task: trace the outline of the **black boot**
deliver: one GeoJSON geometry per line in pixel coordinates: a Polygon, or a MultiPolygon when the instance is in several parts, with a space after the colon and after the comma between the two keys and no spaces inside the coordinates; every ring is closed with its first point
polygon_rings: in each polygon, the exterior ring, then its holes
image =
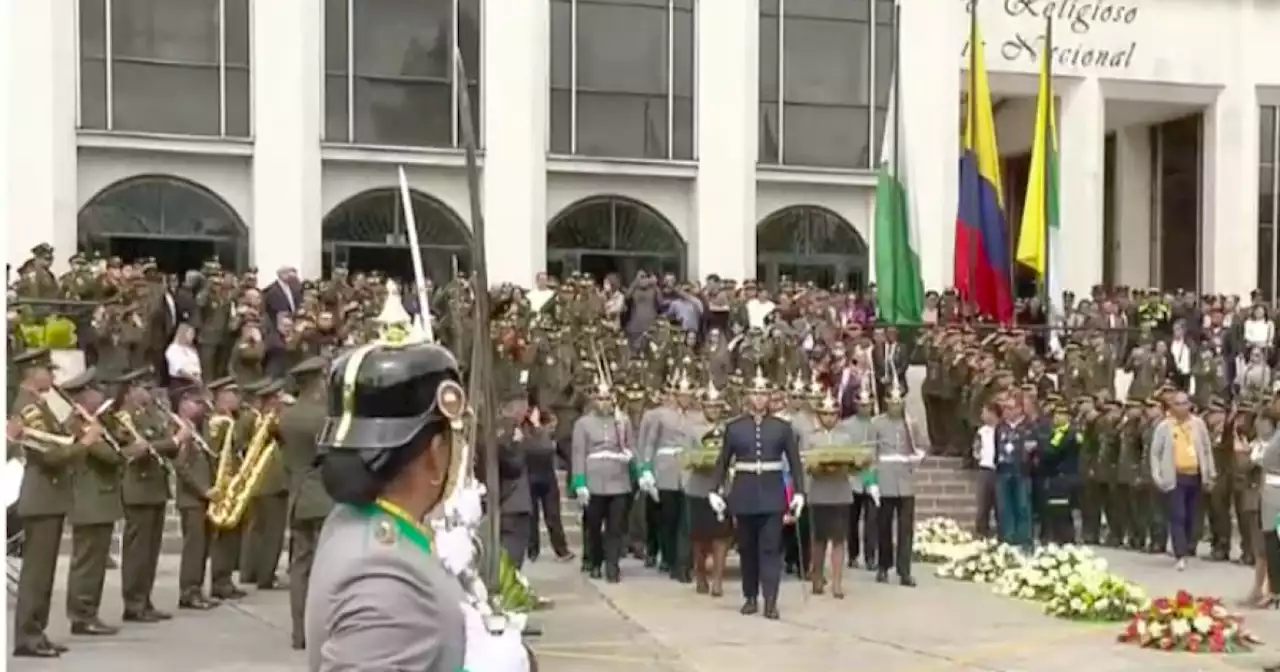
{"type": "Polygon", "coordinates": [[[888,583],[888,571],[881,569],[876,571],[876,575],[875,579],[877,583],[888,583]]]}
{"type": "Polygon", "coordinates": [[[771,603],[766,603],[763,614],[765,619],[772,620],[778,620],[780,616],[776,603],[770,604],[771,603]]]}
{"type": "Polygon", "coordinates": [[[758,604],[756,598],[748,598],[740,609],[740,613],[744,615],[753,615],[759,611],[758,604]]]}

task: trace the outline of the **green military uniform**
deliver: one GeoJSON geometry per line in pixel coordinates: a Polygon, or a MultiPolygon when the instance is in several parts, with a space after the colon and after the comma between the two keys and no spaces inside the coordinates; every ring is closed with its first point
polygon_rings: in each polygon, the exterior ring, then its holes
{"type": "MultiPolygon", "coordinates": [[[[232,375],[245,395],[246,405],[235,421],[233,442],[237,449],[237,458],[236,471],[242,468],[256,424],[261,417],[259,407],[255,404],[258,392],[271,381],[260,379],[247,384],[240,384],[239,379],[232,375]]],[[[238,524],[238,542],[235,547],[237,554],[232,564],[239,570],[239,580],[241,584],[257,584],[256,572],[254,543],[255,539],[251,531],[253,527],[253,519],[256,514],[251,500],[238,524]]]]}
{"type": "Polygon", "coordinates": [[[1127,490],[1118,487],[1119,462],[1121,449],[1121,435],[1119,405],[1114,401],[1109,400],[1102,403],[1104,412],[1095,424],[1098,450],[1096,467],[1094,471],[1097,488],[1096,495],[1107,520],[1107,532],[1104,540],[1105,546],[1118,547],[1122,545],[1127,528],[1128,512],[1127,490]]]}
{"type": "Polygon", "coordinates": [[[1123,500],[1122,509],[1125,514],[1122,539],[1132,551],[1145,549],[1150,524],[1149,498],[1142,488],[1150,483],[1150,471],[1144,450],[1143,437],[1145,422],[1141,415],[1143,400],[1131,396],[1126,405],[1125,415],[1120,434],[1120,446],[1115,480],[1116,496],[1123,500]]]}
{"type": "MultiPolygon", "coordinates": [[[[25,447],[9,442],[11,457],[20,451],[27,460],[17,505],[23,537],[23,560],[18,581],[17,599],[14,611],[14,652],[16,656],[55,657],[66,649],[50,642],[44,634],[48,624],[56,568],[65,516],[73,506],[72,466],[85,450],[80,443],[44,443],[28,437],[25,447]]],[[[56,416],[36,389],[21,387],[13,405],[24,428],[54,434],[65,435],[56,416]]],[[[22,354],[12,360],[10,365],[26,370],[51,367],[48,349],[37,349],[22,354]]]]}
{"type": "MultiPolygon", "coordinates": [[[[124,621],[153,622],[170,618],[169,614],[156,609],[151,602],[163,536],[166,506],[170,496],[168,482],[169,460],[177,456],[178,451],[168,417],[160,414],[153,403],[126,411],[138,434],[136,438],[150,445],[152,452],[131,461],[126,465],[123,482],[124,528],[121,565],[124,621]]],[[[118,382],[125,386],[138,385],[152,373],[147,369],[140,369],[124,375],[118,382]]],[[[127,443],[133,438],[125,432],[114,435],[127,443]]],[[[127,390],[126,394],[133,395],[135,390],[127,390]]]]}
{"type": "MultiPolygon", "coordinates": [[[[247,595],[235,586],[231,576],[238,566],[241,549],[243,524],[231,529],[215,529],[211,546],[210,572],[211,596],[220,599],[236,599],[247,595]]],[[[240,429],[243,425],[241,418],[253,414],[240,411],[240,419],[233,414],[219,414],[215,431],[209,433],[208,442],[219,455],[215,470],[215,484],[224,488],[226,483],[217,483],[216,474],[220,470],[229,475],[240,469],[244,438],[240,429]]],[[[238,391],[233,378],[227,377],[210,383],[209,388],[217,394],[238,391]]]]}
{"type": "Polygon", "coordinates": [[[317,356],[303,361],[288,373],[300,386],[300,395],[296,404],[281,411],[278,430],[280,449],[288,483],[291,538],[289,580],[293,648],[304,649],[304,619],[307,588],[323,523],[334,503],[325,490],[315,460],[317,451],[316,440],[326,421],[327,410],[325,405],[323,375],[327,367],[327,361],[317,356]]]}
{"type": "MultiPolygon", "coordinates": [[[[277,444],[271,451],[256,488],[253,492],[250,507],[253,513],[248,529],[251,549],[250,553],[252,578],[259,589],[267,590],[277,588],[276,571],[283,548],[289,512],[288,485],[286,478],[284,463],[277,444]]],[[[283,390],[283,381],[273,381],[257,391],[258,396],[265,400],[279,395],[283,390]]]]}
{"type": "Polygon", "coordinates": [[[1205,504],[1202,508],[1209,528],[1211,559],[1223,562],[1229,558],[1232,538],[1231,513],[1234,496],[1235,464],[1233,452],[1234,437],[1226,434],[1225,408],[1221,399],[1213,398],[1204,408],[1211,441],[1212,458],[1217,476],[1211,489],[1202,494],[1205,504]]]}
{"type": "Polygon", "coordinates": [[[946,371],[944,363],[945,350],[942,341],[941,332],[936,329],[923,334],[921,344],[926,373],[925,378],[920,387],[926,418],[926,428],[930,444],[938,448],[949,448],[949,434],[944,427],[949,418],[945,414],[947,410],[941,401],[946,371]]]}
{"type": "Polygon", "coordinates": [[[1101,516],[1105,501],[1105,483],[1100,470],[1101,450],[1098,427],[1100,416],[1092,407],[1092,398],[1086,397],[1084,416],[1079,424],[1083,439],[1080,455],[1080,470],[1082,485],[1080,502],[1081,518],[1081,537],[1084,544],[1099,545],[1101,538],[1101,516]]]}
{"type": "MultiPolygon", "coordinates": [[[[1164,554],[1168,549],[1168,520],[1165,511],[1165,495],[1154,485],[1149,467],[1142,470],[1144,476],[1139,485],[1139,497],[1145,500],[1149,516],[1148,541],[1147,552],[1153,554],[1164,554]]],[[[1144,422],[1143,437],[1143,445],[1144,463],[1149,462],[1155,429],[1163,419],[1162,405],[1158,399],[1152,398],[1147,401],[1147,417],[1144,422]]]]}
{"type": "Polygon", "coordinates": [[[1263,475],[1262,468],[1252,460],[1250,438],[1262,442],[1269,440],[1273,432],[1270,419],[1259,419],[1254,421],[1253,426],[1242,432],[1238,424],[1233,443],[1233,505],[1240,534],[1241,553],[1240,560],[1242,564],[1253,565],[1261,550],[1261,492],[1263,475]]]}
{"type": "Polygon", "coordinates": [[[175,503],[180,519],[182,542],[179,571],[179,608],[205,610],[214,605],[202,595],[210,554],[212,527],[208,519],[209,492],[212,488],[216,464],[215,459],[193,438],[185,443],[172,463],[175,477],[175,503]]]}
{"type": "Polygon", "coordinates": [[[265,343],[260,339],[254,340],[242,335],[236,342],[232,349],[232,353],[228,365],[228,373],[235,379],[236,383],[242,387],[261,379],[264,373],[265,343]]]}
{"type": "MultiPolygon", "coordinates": [[[[68,520],[72,527],[72,548],[66,600],[66,609],[72,634],[95,635],[115,634],[118,630],[101,622],[99,612],[109,558],[114,524],[124,516],[121,495],[121,480],[125,456],[105,439],[89,445],[83,457],[75,462],[73,467],[74,501],[68,520]]],[[[82,374],[62,384],[62,389],[72,395],[96,385],[97,369],[91,367],[82,374]]],[[[71,421],[78,430],[85,422],[74,415],[71,421]]]]}

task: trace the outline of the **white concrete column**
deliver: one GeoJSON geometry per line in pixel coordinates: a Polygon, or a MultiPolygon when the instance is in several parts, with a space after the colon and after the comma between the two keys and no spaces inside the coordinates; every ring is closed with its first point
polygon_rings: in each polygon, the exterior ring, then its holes
{"type": "Polygon", "coordinates": [[[76,57],[77,49],[76,0],[43,0],[39,2],[12,1],[0,5],[0,108],[4,108],[0,145],[0,177],[5,178],[0,189],[0,220],[5,230],[6,260],[16,267],[30,256],[30,248],[45,242],[55,247],[55,270],[63,268],[77,245],[76,111],[77,97],[76,57]]]}
{"type": "Polygon", "coordinates": [[[1150,126],[1140,125],[1116,130],[1115,153],[1115,184],[1114,188],[1116,283],[1132,287],[1146,287],[1151,285],[1151,191],[1153,187],[1151,157],[1150,126]]]}
{"type": "Polygon", "coordinates": [[[1241,81],[1222,88],[1215,104],[1207,110],[1204,119],[1203,163],[1204,167],[1201,206],[1203,221],[1201,243],[1204,292],[1246,295],[1256,286],[1258,242],[1257,228],[1258,212],[1259,119],[1257,96],[1253,86],[1241,81]]]}
{"type": "Polygon", "coordinates": [[[759,88],[759,0],[699,0],[697,24],[697,154],[699,165],[696,186],[695,224],[691,227],[691,277],[702,278],[713,273],[732,279],[754,278],[756,263],[756,165],[758,158],[759,88]]]}
{"type": "Polygon", "coordinates": [[[902,4],[900,31],[907,41],[900,52],[902,114],[906,137],[905,142],[908,155],[908,184],[914,203],[921,244],[920,257],[924,286],[928,289],[941,289],[953,285],[954,234],[957,208],[960,125],[955,115],[960,114],[961,68],[966,61],[960,55],[967,36],[967,16],[962,2],[907,2],[902,4]]]}
{"type": "MultiPolygon", "coordinates": [[[[549,52],[550,14],[548,2],[490,2],[484,13],[483,68],[481,72],[484,158],[483,171],[487,267],[489,283],[509,282],[529,287],[536,273],[546,269],[547,186],[546,169],[549,86],[549,52]]],[[[470,68],[481,68],[480,64],[466,64],[470,68]]]]}
{"type": "MultiPolygon", "coordinates": [[[[1074,291],[1077,296],[1087,296],[1091,286],[1100,282],[1102,277],[1104,199],[1103,194],[1105,142],[1105,107],[1099,78],[1086,78],[1061,93],[1059,125],[1060,161],[1060,224],[1062,228],[1063,254],[1067,259],[1061,264],[1064,290],[1074,291]]],[[[1056,301],[1062,297],[1051,297],[1056,301]]]]}
{"type": "Polygon", "coordinates": [[[295,266],[303,277],[319,277],[322,266],[321,227],[321,165],[320,143],[323,105],[321,93],[323,24],[320,3],[313,0],[272,0],[253,2],[253,132],[254,136],[252,257],[265,282],[271,281],[278,266],[295,266]]]}

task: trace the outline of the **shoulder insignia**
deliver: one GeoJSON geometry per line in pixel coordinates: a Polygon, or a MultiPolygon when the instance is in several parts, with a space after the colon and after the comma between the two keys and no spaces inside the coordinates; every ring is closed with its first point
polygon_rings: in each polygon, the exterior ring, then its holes
{"type": "Polygon", "coordinates": [[[396,540],[396,532],[395,527],[392,521],[383,518],[378,520],[374,523],[373,537],[380,545],[387,546],[393,545],[396,540]]]}

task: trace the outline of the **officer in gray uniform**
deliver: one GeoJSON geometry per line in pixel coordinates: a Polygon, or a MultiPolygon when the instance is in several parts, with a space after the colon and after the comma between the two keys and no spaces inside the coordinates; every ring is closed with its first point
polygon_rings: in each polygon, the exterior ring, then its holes
{"type": "MultiPolygon", "coordinates": [[[[865,568],[874,572],[877,568],[876,558],[878,541],[877,528],[878,505],[867,491],[864,477],[856,477],[851,480],[853,502],[850,508],[849,525],[846,538],[847,546],[846,566],[850,568],[857,567],[860,548],[865,568]]],[[[872,434],[875,403],[875,397],[870,387],[870,378],[864,376],[855,405],[855,413],[841,422],[841,427],[855,446],[874,447],[874,440],[872,434]]]]}
{"type": "MultiPolygon", "coordinates": [[[[839,600],[844,598],[842,578],[846,537],[849,529],[849,516],[853,499],[850,483],[851,477],[847,470],[815,468],[811,465],[805,467],[809,476],[810,532],[811,539],[802,541],[812,543],[810,555],[813,565],[810,571],[813,594],[818,595],[825,591],[824,557],[830,547],[832,596],[839,600]]],[[[803,460],[806,454],[818,449],[853,451],[853,440],[839,422],[839,403],[830,395],[826,395],[816,408],[815,423],[808,431],[800,436],[800,450],[803,460]]]]}
{"type": "Polygon", "coordinates": [[[912,549],[914,537],[915,509],[914,471],[925,455],[916,443],[916,437],[923,437],[916,422],[906,416],[900,387],[893,383],[886,397],[885,412],[874,419],[872,433],[876,454],[874,481],[877,485],[880,499],[877,524],[879,566],[876,577],[877,582],[887,583],[890,564],[895,564],[900,584],[911,588],[917,584],[911,574],[912,549]]]}
{"type": "Polygon", "coordinates": [[[460,451],[455,449],[451,419],[462,413],[466,404],[455,359],[445,348],[425,343],[392,347],[376,344],[351,350],[334,363],[329,374],[329,389],[348,389],[351,393],[329,396],[328,418],[316,441],[321,482],[336,504],[323,525],[310,574],[305,611],[305,637],[310,671],[391,670],[454,672],[464,668],[467,641],[463,587],[432,552],[429,534],[421,521],[435,513],[446,498],[460,451]]]}
{"type": "Polygon", "coordinates": [[[741,564],[744,603],[740,610],[743,615],[755,614],[759,609],[757,598],[762,591],[765,600],[764,617],[771,620],[780,618],[777,601],[782,565],[782,535],[783,515],[788,509],[798,518],[804,507],[804,477],[795,433],[788,422],[769,414],[770,385],[757,368],[757,374],[749,391],[748,412],[729,422],[725,428],[724,439],[713,477],[714,489],[708,496],[713,509],[722,514],[728,512],[735,516],[735,529],[741,564]],[[787,502],[783,460],[791,467],[794,490],[791,501],[787,502]],[[727,499],[721,494],[731,470],[734,478],[727,499]]]}
{"type": "Polygon", "coordinates": [[[685,540],[681,534],[682,522],[687,514],[685,498],[682,489],[682,474],[681,455],[696,431],[695,411],[690,411],[696,392],[685,371],[681,373],[670,389],[669,402],[648,412],[642,422],[649,421],[641,435],[640,454],[641,472],[639,482],[642,489],[657,490],[659,504],[658,537],[662,560],[660,570],[670,573],[671,579],[688,584],[691,580],[685,540]]]}
{"type": "Polygon", "coordinates": [[[585,506],[584,555],[591,578],[601,578],[602,564],[606,579],[613,584],[620,581],[619,563],[623,544],[622,537],[632,493],[631,473],[635,456],[628,442],[632,432],[627,416],[615,412],[612,389],[600,379],[592,396],[592,410],[576,421],[572,432],[570,483],[579,503],[585,506]]]}

